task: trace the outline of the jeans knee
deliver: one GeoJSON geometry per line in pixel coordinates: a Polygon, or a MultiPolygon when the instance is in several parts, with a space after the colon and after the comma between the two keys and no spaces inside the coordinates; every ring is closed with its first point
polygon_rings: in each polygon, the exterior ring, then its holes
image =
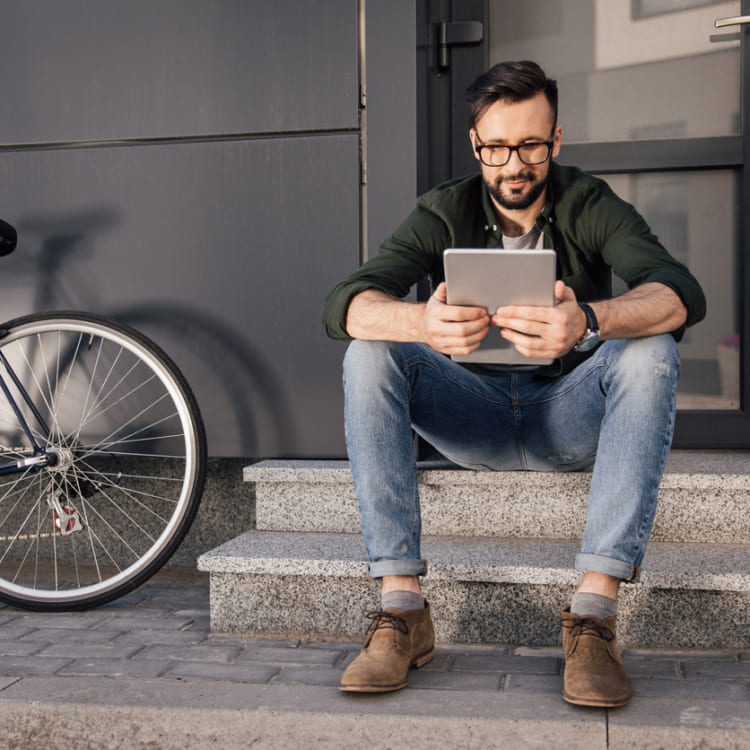
{"type": "Polygon", "coordinates": [[[673,337],[669,333],[655,336],[619,341],[620,347],[616,360],[615,371],[626,378],[641,382],[645,381],[656,382],[668,382],[676,386],[680,370],[680,359],[678,347],[673,337]]]}
{"type": "Polygon", "coordinates": [[[354,340],[349,345],[345,354],[343,365],[343,371],[344,385],[360,389],[368,383],[379,383],[388,379],[388,372],[392,370],[392,344],[388,342],[359,340],[354,340]]]}

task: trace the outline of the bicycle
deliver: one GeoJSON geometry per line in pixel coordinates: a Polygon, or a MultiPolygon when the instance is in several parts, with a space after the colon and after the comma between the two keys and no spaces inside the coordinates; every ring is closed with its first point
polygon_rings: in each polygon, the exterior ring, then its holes
{"type": "MultiPolygon", "coordinates": [[[[80,610],[103,605],[138,587],[163,566],[188,532],[202,498],[207,463],[205,431],[197,403],[182,373],[156,344],[136,329],[104,317],[83,312],[62,311],[31,314],[0,324],[0,601],[36,611],[80,610]]],[[[0,254],[6,255],[16,247],[16,232],[10,225],[0,221],[0,254]]]]}

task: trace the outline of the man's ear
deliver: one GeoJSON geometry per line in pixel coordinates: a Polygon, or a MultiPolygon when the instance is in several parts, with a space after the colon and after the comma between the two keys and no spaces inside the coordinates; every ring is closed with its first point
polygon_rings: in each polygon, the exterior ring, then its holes
{"type": "Polygon", "coordinates": [[[554,142],[552,147],[552,151],[551,158],[556,158],[559,153],[561,148],[562,132],[562,127],[559,125],[557,125],[554,130],[553,137],[554,142]]]}
{"type": "Polygon", "coordinates": [[[479,156],[475,149],[478,144],[478,135],[476,129],[471,128],[469,132],[470,141],[471,141],[473,155],[478,161],[479,156]]]}

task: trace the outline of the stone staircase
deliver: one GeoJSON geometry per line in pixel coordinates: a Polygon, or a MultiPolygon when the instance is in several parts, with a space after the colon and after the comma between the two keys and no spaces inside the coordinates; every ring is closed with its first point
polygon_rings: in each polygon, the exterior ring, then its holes
{"type": "MultiPolygon", "coordinates": [[[[422,587],[431,604],[438,640],[454,642],[488,642],[532,646],[560,645],[559,616],[580,576],[572,567],[585,520],[590,473],[470,472],[439,462],[419,463],[423,527],[423,555],[430,565],[422,587]]],[[[309,639],[362,639],[367,623],[363,614],[378,605],[378,585],[367,577],[366,555],[359,529],[358,512],[347,461],[263,461],[245,468],[244,478],[255,485],[257,527],[198,558],[198,569],[210,572],[212,631],[291,636],[309,639]]],[[[654,530],[639,582],[621,588],[618,639],[621,646],[633,648],[750,648],[750,453],[674,451],[662,483],[654,530]]]]}

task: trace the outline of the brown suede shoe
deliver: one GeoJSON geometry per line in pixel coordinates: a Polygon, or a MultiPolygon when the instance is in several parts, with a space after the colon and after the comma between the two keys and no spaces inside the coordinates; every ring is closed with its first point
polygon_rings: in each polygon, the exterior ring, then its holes
{"type": "Polygon", "coordinates": [[[359,655],[345,670],[340,680],[340,691],[378,693],[397,690],[407,685],[407,674],[410,667],[420,667],[432,660],[434,653],[434,632],[430,616],[429,604],[425,603],[425,609],[404,612],[398,609],[381,610],[367,614],[373,621],[368,632],[367,640],[359,655]]]}
{"type": "Polygon", "coordinates": [[[619,707],[628,703],[632,695],[630,683],[617,649],[615,632],[616,616],[605,620],[591,616],[579,617],[572,614],[567,608],[562,614],[565,661],[563,699],[575,705],[601,707],[619,707]]]}

